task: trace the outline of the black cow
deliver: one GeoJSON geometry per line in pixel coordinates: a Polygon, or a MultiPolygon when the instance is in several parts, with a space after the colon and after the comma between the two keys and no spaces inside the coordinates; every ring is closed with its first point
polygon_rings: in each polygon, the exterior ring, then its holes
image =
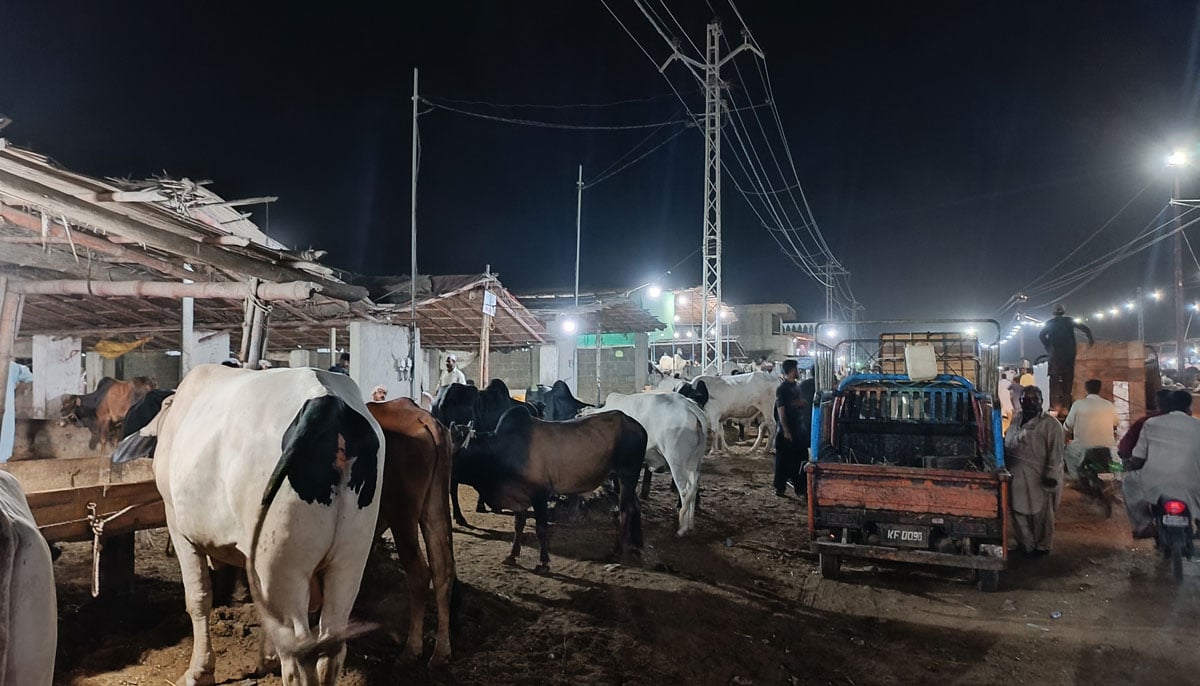
{"type": "MultiPolygon", "coordinates": [[[[500,418],[506,411],[516,407],[524,407],[532,414],[538,414],[532,405],[513,400],[505,383],[499,379],[493,379],[484,390],[480,390],[473,386],[454,383],[442,389],[435,400],[431,410],[433,415],[449,429],[455,446],[460,447],[469,442],[471,436],[477,432],[491,432],[495,430],[500,418]]],[[[461,526],[470,526],[461,511],[458,494],[458,483],[452,479],[450,491],[454,521],[461,526]]],[[[477,502],[476,512],[487,512],[482,499],[477,502]]]]}
{"type": "Polygon", "coordinates": [[[710,398],[706,384],[702,380],[698,380],[693,383],[689,382],[685,382],[675,390],[676,392],[695,402],[703,409],[710,398]]]}
{"type": "Polygon", "coordinates": [[[536,406],[540,405],[542,410],[542,418],[549,421],[560,421],[576,418],[583,409],[594,405],[576,399],[565,382],[561,380],[556,380],[552,387],[539,386],[538,391],[530,396],[529,401],[536,406]]]}
{"type": "Polygon", "coordinates": [[[149,424],[160,411],[165,399],[174,395],[175,389],[155,389],[150,391],[140,400],[134,403],[126,413],[122,422],[122,439],[126,438],[149,424]]]}
{"type": "Polygon", "coordinates": [[[495,508],[511,511],[516,515],[514,543],[505,563],[515,564],[521,548],[520,540],[526,521],[528,508],[533,510],[540,550],[539,564],[533,569],[537,574],[550,571],[547,542],[549,498],[559,495],[579,495],[593,491],[615,472],[619,491],[619,513],[617,531],[617,551],[622,552],[642,545],[640,510],[636,487],[647,445],[647,432],[637,421],[620,412],[604,412],[562,422],[541,421],[532,417],[527,408],[517,407],[504,413],[494,433],[478,434],[458,451],[453,464],[453,480],[473,486],[480,493],[480,497],[495,508]]]}

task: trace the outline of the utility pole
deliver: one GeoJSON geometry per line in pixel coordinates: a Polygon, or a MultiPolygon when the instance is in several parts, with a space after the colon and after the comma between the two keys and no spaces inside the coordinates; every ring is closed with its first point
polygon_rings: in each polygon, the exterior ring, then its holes
{"type": "Polygon", "coordinates": [[[1138,320],[1138,341],[1144,346],[1145,342],[1144,325],[1143,291],[1142,287],[1137,287],[1136,292],[1136,304],[1138,320]]]}
{"type": "Polygon", "coordinates": [[[582,165],[579,165],[577,187],[576,239],[575,264],[574,303],[574,307],[578,309],[579,287],[580,261],[581,229],[581,208],[583,184],[582,177],[582,165]]]}
{"type": "Polygon", "coordinates": [[[409,358],[412,363],[410,379],[410,398],[415,402],[420,403],[418,388],[417,337],[416,305],[417,301],[417,191],[418,169],[418,71],[415,67],[413,71],[411,167],[411,220],[410,224],[411,238],[410,289],[410,309],[409,358]]]}
{"type": "Polygon", "coordinates": [[[1174,299],[1175,309],[1176,369],[1180,372],[1186,368],[1185,357],[1186,353],[1185,342],[1184,305],[1182,266],[1182,246],[1183,242],[1182,229],[1180,222],[1180,207],[1178,202],[1181,197],[1180,188],[1180,172],[1177,168],[1175,172],[1172,202],[1174,213],[1175,232],[1174,237],[1174,299]]]}
{"type": "Polygon", "coordinates": [[[702,304],[701,357],[702,374],[720,374],[722,370],[722,355],[720,314],[722,299],[721,172],[721,119],[725,105],[723,97],[724,84],[720,77],[721,67],[743,51],[750,51],[762,59],[766,59],[760,49],[750,43],[748,34],[743,33],[743,43],[722,57],[720,40],[722,33],[719,21],[714,19],[707,25],[704,61],[700,61],[681,53],[677,42],[672,43],[673,54],[661,65],[660,71],[664,71],[674,61],[682,62],[705,91],[704,135],[705,141],[704,159],[705,171],[703,201],[702,270],[702,304]]]}

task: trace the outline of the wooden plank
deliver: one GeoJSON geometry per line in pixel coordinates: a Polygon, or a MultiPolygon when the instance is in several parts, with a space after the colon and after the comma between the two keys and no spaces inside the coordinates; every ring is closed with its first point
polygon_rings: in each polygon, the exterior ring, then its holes
{"type": "Polygon", "coordinates": [[[39,528],[48,541],[89,541],[94,536],[88,519],[88,503],[96,503],[98,516],[104,517],[118,512],[127,507],[134,506],[130,511],[115,518],[106,524],[104,530],[106,535],[118,535],[144,529],[166,526],[165,511],[155,483],[151,481],[137,483],[55,490],[28,494],[29,504],[39,528]]]}
{"type": "Polygon", "coordinates": [[[973,478],[977,473],[901,468],[876,468],[873,472],[841,471],[818,467],[814,484],[816,493],[817,507],[845,507],[858,509],[937,514],[991,519],[997,517],[999,510],[999,494],[1002,481],[994,475],[982,475],[990,478],[973,478]],[[916,473],[892,473],[898,469],[916,473]]]}
{"type": "Polygon", "coordinates": [[[147,482],[154,482],[153,463],[151,459],[143,458],[114,466],[108,456],[101,457],[12,460],[0,466],[18,479],[27,494],[84,487],[147,482]]]}

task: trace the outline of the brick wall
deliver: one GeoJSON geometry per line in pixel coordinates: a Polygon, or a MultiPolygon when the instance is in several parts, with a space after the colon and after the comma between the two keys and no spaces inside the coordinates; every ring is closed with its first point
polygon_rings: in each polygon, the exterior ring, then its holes
{"type": "MultiPolygon", "coordinates": [[[[492,351],[489,355],[489,377],[501,379],[513,391],[529,388],[537,384],[537,366],[540,354],[536,348],[509,352],[492,351]]],[[[486,382],[481,383],[479,363],[477,357],[461,368],[467,378],[472,379],[481,387],[486,386],[486,382]]]]}
{"type": "MultiPolygon", "coordinates": [[[[633,347],[606,348],[601,351],[600,373],[601,377],[601,401],[609,392],[632,393],[642,390],[636,386],[637,357],[633,347]]],[[[578,353],[578,382],[579,388],[576,394],[580,399],[590,403],[596,401],[595,385],[596,381],[596,352],[594,348],[589,349],[579,348],[578,353]]]]}

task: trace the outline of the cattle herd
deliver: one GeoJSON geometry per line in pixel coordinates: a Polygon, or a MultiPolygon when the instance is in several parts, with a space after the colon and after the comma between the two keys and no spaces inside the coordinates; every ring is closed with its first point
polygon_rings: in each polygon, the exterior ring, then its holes
{"type": "MultiPolygon", "coordinates": [[[[94,428],[103,443],[119,423],[124,437],[113,452],[114,462],[152,456],[156,483],[164,504],[170,538],[178,558],[194,638],[190,665],[177,684],[213,684],[216,659],[208,633],[212,594],[209,567],[244,567],[250,592],[264,629],[261,670],[280,672],[286,684],[335,684],[340,676],[349,638],[378,628],[350,620],[370,549],[383,531],[390,528],[409,586],[411,615],[404,657],[412,660],[421,653],[425,604],[432,588],[438,615],[433,666],[450,659],[450,618],[455,576],[451,518],[467,527],[456,496],[460,482],[478,491],[478,507],[513,513],[516,531],[507,564],[516,564],[528,513],[532,510],[539,547],[538,574],[550,570],[547,535],[550,506],[561,499],[611,487],[617,499],[615,554],[636,554],[642,544],[638,478],[644,473],[641,497],[647,496],[651,471],[668,471],[679,496],[678,535],[692,531],[699,493],[700,466],[707,445],[723,445],[722,421],[761,417],[760,436],[773,428],[772,408],[777,379],[766,373],[662,382],[665,388],[631,395],[611,393],[599,409],[576,400],[561,380],[517,402],[499,379],[482,389],[460,383],[441,389],[430,413],[406,399],[364,404],[359,387],[347,376],[309,368],[256,371],[207,364],[191,371],[173,394],[145,382],[104,381],[96,394],[73,400],[63,409],[94,428]]],[[[0,471],[0,599],[18,597],[3,590],[20,588],[22,600],[0,607],[0,631],[10,638],[0,664],[5,684],[49,684],[53,679],[55,602],[50,555],[15,479],[0,471]]]]}

